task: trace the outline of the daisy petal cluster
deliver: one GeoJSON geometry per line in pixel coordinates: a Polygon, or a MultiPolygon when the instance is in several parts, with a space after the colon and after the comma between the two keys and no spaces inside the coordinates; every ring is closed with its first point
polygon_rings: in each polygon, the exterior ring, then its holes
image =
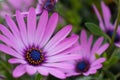
{"type": "MultiPolygon", "coordinates": [[[[101,6],[102,10],[103,18],[101,16],[95,5],[93,3],[93,8],[96,14],[99,21],[99,25],[102,30],[107,34],[108,34],[109,37],[112,37],[113,35],[116,23],[116,21],[113,25],[110,21],[111,15],[110,10],[105,4],[102,0],[101,2],[101,6]]],[[[120,27],[118,27],[115,37],[115,38],[114,42],[117,47],[120,47],[120,27]]]]}
{"type": "MultiPolygon", "coordinates": [[[[8,26],[6,28],[4,25],[0,24],[0,29],[1,33],[0,35],[0,39],[3,43],[0,44],[0,51],[1,51],[13,57],[9,59],[9,63],[14,64],[18,64],[12,73],[15,78],[17,78],[25,74],[26,73],[30,75],[32,75],[38,72],[39,73],[44,76],[48,76],[50,74],[58,78],[62,79],[66,78],[65,71],[64,73],[63,69],[73,69],[74,67],[75,66],[67,62],[69,61],[78,59],[82,56],[78,56],[78,54],[68,54],[74,51],[75,49],[79,47],[80,46],[73,46],[77,41],[78,40],[78,36],[77,35],[69,36],[68,38],[68,36],[72,29],[72,25],[68,25],[63,28],[55,34],[53,35],[54,32],[57,25],[58,19],[58,15],[57,13],[53,13],[50,17],[49,19],[48,14],[48,13],[45,9],[41,15],[39,20],[37,24],[36,17],[35,9],[31,7],[28,13],[27,18],[23,17],[23,15],[19,12],[21,11],[16,11],[16,16],[17,24],[8,16],[5,17],[6,21],[6,22],[8,26]],[[27,24],[26,25],[25,20],[27,20],[27,24]]],[[[100,51],[105,51],[101,49],[103,48],[99,49],[97,53],[101,54],[100,51]]]]}
{"type": "Polygon", "coordinates": [[[103,61],[104,63],[106,59],[103,57],[96,58],[96,54],[100,56],[101,56],[104,51],[108,48],[109,44],[107,43],[106,43],[102,45],[103,39],[103,37],[100,37],[99,40],[98,38],[94,44],[92,44],[93,42],[93,38],[92,34],[87,40],[87,34],[85,30],[82,30],[81,32],[80,39],[80,43],[76,43],[79,44],[80,48],[79,50],[74,53],[76,54],[80,54],[78,55],[82,57],[77,60],[71,62],[69,62],[75,66],[74,69],[67,71],[66,69],[67,75],[67,76],[71,76],[82,75],[87,76],[91,74],[95,74],[96,73],[98,69],[102,68],[103,64],[102,66],[103,61]]]}

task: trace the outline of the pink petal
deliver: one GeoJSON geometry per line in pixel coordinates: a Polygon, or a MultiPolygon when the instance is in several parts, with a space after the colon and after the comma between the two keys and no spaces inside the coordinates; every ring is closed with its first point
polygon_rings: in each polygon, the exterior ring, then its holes
{"type": "Polygon", "coordinates": [[[93,40],[93,36],[92,34],[88,40],[86,47],[87,50],[85,51],[90,52],[92,46],[93,40]]]}
{"type": "Polygon", "coordinates": [[[109,44],[107,43],[103,45],[102,45],[96,53],[100,55],[109,47],[109,44]]]}
{"type": "Polygon", "coordinates": [[[61,70],[53,68],[47,68],[47,69],[51,75],[55,76],[56,77],[61,79],[65,79],[67,77],[65,75],[61,70]]]}
{"type": "Polygon", "coordinates": [[[71,72],[67,72],[66,76],[68,77],[81,75],[81,73],[71,72]]]}
{"type": "Polygon", "coordinates": [[[91,44],[90,43],[93,43],[91,42],[90,41],[92,40],[92,36],[91,38],[90,36],[91,40],[90,38],[89,43],[88,42],[87,38],[87,34],[85,30],[82,30],[80,37],[80,47],[79,51],[75,52],[81,54],[82,57],[86,57],[86,59],[88,55],[89,57],[89,55],[85,53],[90,53],[90,48],[91,44]]]}
{"type": "Polygon", "coordinates": [[[8,38],[3,35],[0,34],[0,40],[10,46],[14,44],[15,43],[8,38]]]}
{"type": "Polygon", "coordinates": [[[91,54],[94,54],[100,47],[103,41],[103,37],[100,37],[94,44],[92,49],[91,54]]]}
{"type": "Polygon", "coordinates": [[[98,59],[91,64],[91,67],[93,67],[104,62],[106,59],[104,58],[100,58],[98,59]]]}
{"type": "Polygon", "coordinates": [[[12,56],[23,59],[23,56],[22,56],[14,50],[11,48],[3,44],[0,44],[0,51],[4,52],[5,53],[12,56]]]}
{"type": "Polygon", "coordinates": [[[39,4],[37,4],[36,7],[35,11],[37,15],[41,14],[43,10],[42,9],[41,5],[39,4]]]}
{"type": "Polygon", "coordinates": [[[25,60],[16,58],[11,58],[11,60],[10,58],[8,62],[12,64],[19,64],[17,63],[26,64],[27,62],[25,60]]]}
{"type": "Polygon", "coordinates": [[[70,32],[71,32],[72,28],[72,26],[70,25],[68,25],[62,29],[49,41],[45,47],[45,50],[49,49],[48,50],[55,47],[59,42],[60,44],[60,40],[61,41],[66,37],[67,37],[70,32]]]}
{"type": "Polygon", "coordinates": [[[90,74],[94,74],[97,73],[97,70],[90,70],[89,72],[90,74]]]}
{"type": "Polygon", "coordinates": [[[32,75],[36,73],[37,69],[36,67],[28,65],[26,65],[26,70],[29,75],[32,75]]]}
{"type": "Polygon", "coordinates": [[[72,54],[70,55],[58,55],[60,56],[57,55],[52,57],[48,57],[46,62],[59,62],[72,60],[76,60],[81,59],[81,55],[79,54],[72,54]]]}
{"type": "Polygon", "coordinates": [[[60,68],[67,69],[74,69],[74,65],[70,64],[66,62],[67,63],[63,62],[59,62],[61,63],[49,63],[43,64],[43,66],[52,67],[60,68]]]}
{"type": "Polygon", "coordinates": [[[34,41],[35,32],[36,26],[36,16],[34,8],[30,8],[29,13],[27,18],[27,22],[28,34],[28,38],[29,44],[31,44],[32,45],[34,41]]]}
{"type": "Polygon", "coordinates": [[[83,44],[83,46],[87,44],[87,34],[85,30],[82,30],[80,36],[80,42],[82,46],[83,44]]]}
{"type": "Polygon", "coordinates": [[[16,11],[16,18],[20,31],[21,36],[23,40],[24,44],[26,44],[27,47],[28,41],[27,36],[26,25],[23,18],[22,14],[18,11],[16,11]]]}
{"type": "Polygon", "coordinates": [[[14,36],[17,36],[15,37],[20,36],[19,33],[19,31],[16,25],[12,19],[8,16],[5,17],[7,18],[5,18],[8,25],[12,32],[13,32],[14,36]]]}
{"type": "Polygon", "coordinates": [[[61,54],[65,55],[64,54],[72,53],[76,54],[74,53],[78,53],[78,50],[79,52],[81,47],[79,46],[73,46],[59,53],[61,54]]]}
{"type": "Polygon", "coordinates": [[[93,40],[93,35],[91,35],[88,41],[88,45],[91,49],[91,47],[93,40]]]}
{"type": "Polygon", "coordinates": [[[109,8],[107,7],[103,1],[101,1],[101,4],[103,16],[106,27],[109,26],[111,15],[109,8]]]}
{"type": "Polygon", "coordinates": [[[0,25],[0,30],[3,34],[9,38],[13,38],[13,36],[11,32],[4,26],[1,24],[0,25]]]}
{"type": "Polygon", "coordinates": [[[9,5],[11,5],[16,9],[20,9],[21,6],[22,8],[21,3],[24,1],[22,0],[16,0],[18,1],[14,0],[8,0],[9,5]]]}
{"type": "Polygon", "coordinates": [[[43,0],[38,0],[39,3],[42,4],[43,0]]]}
{"type": "Polygon", "coordinates": [[[83,57],[87,59],[92,58],[89,56],[91,56],[89,48],[86,46],[88,45],[84,46],[81,46],[81,47],[78,53],[83,57]]]}
{"type": "MultiPolygon", "coordinates": [[[[92,43],[93,41],[92,40],[93,40],[93,36],[91,35],[90,38],[88,39],[88,41],[86,40],[86,42],[84,43],[84,41],[83,42],[82,41],[80,46],[81,47],[79,51],[79,54],[81,54],[83,57],[86,57],[86,59],[89,59],[90,58],[90,50],[91,50],[92,43]],[[89,54],[88,53],[89,53],[89,54]]],[[[81,34],[82,35],[82,34],[81,34]]],[[[82,38],[82,37],[81,38],[82,38]]],[[[86,38],[87,39],[87,38],[86,38]]]]}
{"type": "Polygon", "coordinates": [[[89,76],[90,74],[94,74],[98,71],[94,70],[90,70],[85,73],[82,74],[85,76],[89,76]]]}
{"type": "Polygon", "coordinates": [[[66,49],[70,48],[78,39],[78,36],[72,36],[72,37],[64,39],[64,40],[55,47],[54,48],[54,49],[47,51],[48,53],[48,55],[54,55],[60,52],[65,50],[66,49]]]}
{"type": "Polygon", "coordinates": [[[16,78],[20,77],[21,76],[26,73],[25,66],[26,65],[20,65],[16,67],[13,72],[13,76],[16,78]]]}
{"type": "Polygon", "coordinates": [[[45,10],[44,10],[40,17],[37,28],[35,34],[36,34],[35,37],[35,41],[36,43],[34,44],[38,45],[41,41],[43,37],[43,35],[45,31],[48,19],[48,12],[45,10]]]}
{"type": "Polygon", "coordinates": [[[115,43],[116,46],[120,48],[120,43],[115,43]]]}
{"type": "Polygon", "coordinates": [[[82,74],[85,76],[86,76],[90,75],[90,71],[87,72],[82,74]]]}
{"type": "Polygon", "coordinates": [[[6,21],[8,25],[13,33],[13,34],[15,37],[14,41],[13,39],[12,39],[16,44],[16,46],[17,44],[19,48],[22,48],[23,47],[23,43],[20,36],[19,31],[16,25],[12,19],[8,16],[6,16],[6,21]]]}
{"type": "Polygon", "coordinates": [[[49,75],[48,71],[46,67],[39,66],[37,69],[39,73],[45,76],[48,76],[49,75]]]}
{"type": "MultiPolygon", "coordinates": [[[[27,12],[23,11],[25,12],[21,12],[21,14],[23,17],[27,17],[29,13],[27,10],[27,12]]],[[[15,14],[15,16],[16,16],[16,15],[15,14]]]]}
{"type": "Polygon", "coordinates": [[[92,5],[95,12],[99,21],[99,24],[102,30],[105,31],[105,27],[101,16],[95,5],[94,4],[92,5]]]}
{"type": "Polygon", "coordinates": [[[96,70],[102,68],[102,64],[97,64],[99,65],[95,65],[93,68],[92,66],[90,70],[96,70]]]}
{"type": "MultiPolygon", "coordinates": [[[[120,26],[119,24],[117,31],[117,32],[120,36],[120,26]]],[[[114,25],[113,27],[115,28],[114,25]]]]}
{"type": "Polygon", "coordinates": [[[12,47],[20,53],[21,53],[20,48],[17,46],[19,45],[17,45],[11,40],[4,36],[0,34],[0,40],[9,46],[12,47]]]}
{"type": "Polygon", "coordinates": [[[41,43],[40,44],[42,48],[48,41],[52,35],[57,25],[58,19],[58,14],[56,13],[54,13],[50,18],[48,22],[47,27],[46,27],[44,35],[41,43]]]}
{"type": "Polygon", "coordinates": [[[16,9],[17,9],[27,10],[28,6],[29,8],[31,4],[32,5],[34,2],[34,0],[16,0],[18,1],[14,0],[8,0],[9,5],[13,5],[11,6],[14,7],[16,9]]]}
{"type": "Polygon", "coordinates": [[[10,46],[14,46],[14,47],[19,53],[23,55],[23,52],[22,54],[24,47],[25,49],[25,46],[23,42],[21,42],[21,40],[16,38],[16,39],[13,40],[14,42],[15,43],[10,46]]]}

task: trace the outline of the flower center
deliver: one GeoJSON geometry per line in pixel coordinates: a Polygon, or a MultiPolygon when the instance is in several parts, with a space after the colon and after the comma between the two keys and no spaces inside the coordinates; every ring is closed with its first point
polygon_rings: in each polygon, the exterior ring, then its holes
{"type": "Polygon", "coordinates": [[[90,67],[89,62],[85,61],[81,61],[77,63],[76,67],[76,71],[79,72],[87,72],[88,71],[90,67]]]}
{"type": "Polygon", "coordinates": [[[40,60],[41,54],[40,52],[36,50],[32,50],[30,54],[30,56],[33,60],[38,61],[36,60],[40,60]]]}
{"type": "Polygon", "coordinates": [[[53,11],[53,10],[55,6],[55,2],[56,4],[55,0],[47,0],[44,5],[43,8],[47,10],[48,11],[53,11]]]}
{"type": "Polygon", "coordinates": [[[32,49],[27,50],[25,56],[26,61],[31,65],[32,65],[36,66],[41,64],[44,60],[44,56],[41,50],[40,50],[36,48],[32,48],[32,49]]]}
{"type": "MultiPolygon", "coordinates": [[[[114,42],[119,42],[120,40],[120,38],[118,34],[116,34],[115,37],[114,42]]],[[[107,31],[108,36],[112,38],[114,32],[112,31],[107,31]]]]}

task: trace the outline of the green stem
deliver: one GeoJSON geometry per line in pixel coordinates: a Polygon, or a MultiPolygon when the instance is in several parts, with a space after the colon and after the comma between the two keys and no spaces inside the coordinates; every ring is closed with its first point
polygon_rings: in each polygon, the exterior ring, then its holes
{"type": "Polygon", "coordinates": [[[115,44],[114,43],[115,36],[119,25],[120,19],[120,0],[119,0],[118,11],[117,19],[114,32],[112,38],[112,40],[111,45],[115,44]]]}
{"type": "Polygon", "coordinates": [[[115,36],[119,25],[120,19],[120,0],[119,0],[118,7],[118,12],[116,22],[115,28],[112,38],[110,45],[107,51],[108,55],[109,53],[108,58],[112,55],[110,53],[112,49],[113,49],[115,36]]]}
{"type": "Polygon", "coordinates": [[[35,80],[47,80],[47,77],[45,76],[43,76],[39,74],[37,74],[35,78],[35,80]]]}
{"type": "Polygon", "coordinates": [[[6,64],[2,61],[0,61],[0,67],[1,65],[3,69],[4,68],[7,72],[11,74],[10,70],[9,69],[7,65],[6,67],[6,64]]]}

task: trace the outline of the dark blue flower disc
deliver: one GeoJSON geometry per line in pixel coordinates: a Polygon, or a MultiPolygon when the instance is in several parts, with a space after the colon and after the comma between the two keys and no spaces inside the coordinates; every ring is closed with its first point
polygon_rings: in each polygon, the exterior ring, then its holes
{"type": "Polygon", "coordinates": [[[83,61],[78,62],[76,66],[76,71],[79,72],[87,72],[88,71],[90,66],[89,62],[83,60],[83,61]]]}
{"type": "Polygon", "coordinates": [[[45,0],[47,1],[43,4],[45,5],[42,7],[48,11],[53,11],[55,6],[56,2],[55,0],[45,0]]]}
{"type": "Polygon", "coordinates": [[[27,62],[31,65],[32,65],[36,66],[39,65],[44,62],[44,56],[41,50],[40,50],[36,48],[31,48],[27,50],[26,50],[25,54],[25,58],[27,62]]]}
{"type": "MultiPolygon", "coordinates": [[[[120,37],[117,32],[115,36],[114,42],[119,42],[120,41],[120,37]]],[[[114,31],[110,30],[108,31],[107,32],[108,36],[111,38],[112,38],[114,31]]]]}
{"type": "Polygon", "coordinates": [[[36,50],[32,50],[30,54],[30,57],[35,61],[40,60],[41,54],[42,53],[36,50]]]}

